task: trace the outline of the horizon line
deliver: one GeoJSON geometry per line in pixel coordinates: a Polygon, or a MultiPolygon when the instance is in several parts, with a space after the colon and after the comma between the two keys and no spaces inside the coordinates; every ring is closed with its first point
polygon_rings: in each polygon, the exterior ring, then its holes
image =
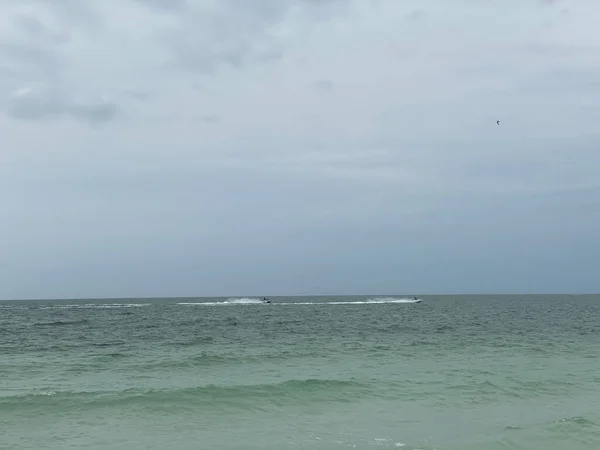
{"type": "Polygon", "coordinates": [[[211,295],[156,296],[142,296],[138,297],[134,296],[100,297],[66,297],[14,298],[0,299],[0,302],[21,301],[61,301],[65,300],[74,301],[122,300],[142,300],[197,299],[221,299],[265,297],[272,298],[341,297],[411,297],[415,296],[422,297],[438,297],[459,296],[463,297],[484,296],[488,297],[493,296],[565,296],[569,297],[576,296],[591,296],[600,295],[600,293],[522,293],[517,292],[513,293],[420,293],[404,294],[400,293],[390,294],[391,293],[381,294],[303,294],[281,295],[211,295]]]}

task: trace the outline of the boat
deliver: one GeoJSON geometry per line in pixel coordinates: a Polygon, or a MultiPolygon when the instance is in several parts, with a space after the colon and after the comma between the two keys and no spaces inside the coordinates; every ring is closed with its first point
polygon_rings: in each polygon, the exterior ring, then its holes
{"type": "Polygon", "coordinates": [[[267,298],[268,297],[264,297],[261,299],[262,303],[269,304],[271,303],[271,299],[267,298]]]}

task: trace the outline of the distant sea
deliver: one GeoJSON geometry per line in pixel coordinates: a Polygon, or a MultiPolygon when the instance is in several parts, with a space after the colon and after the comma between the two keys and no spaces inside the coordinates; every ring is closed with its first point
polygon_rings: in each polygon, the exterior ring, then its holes
{"type": "Polygon", "coordinates": [[[0,302],[0,449],[161,450],[365,449],[442,450],[557,450],[600,449],[600,296],[424,296],[420,304],[400,296],[273,298],[273,304],[263,304],[252,298],[125,299],[0,302]]]}

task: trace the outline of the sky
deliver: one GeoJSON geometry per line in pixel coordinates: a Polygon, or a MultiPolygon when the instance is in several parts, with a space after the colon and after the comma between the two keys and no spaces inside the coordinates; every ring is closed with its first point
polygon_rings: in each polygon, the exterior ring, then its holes
{"type": "Polygon", "coordinates": [[[594,0],[127,0],[0,0],[0,299],[51,298],[274,295],[600,292],[597,263],[600,252],[600,34],[597,27],[600,3],[594,0]]]}

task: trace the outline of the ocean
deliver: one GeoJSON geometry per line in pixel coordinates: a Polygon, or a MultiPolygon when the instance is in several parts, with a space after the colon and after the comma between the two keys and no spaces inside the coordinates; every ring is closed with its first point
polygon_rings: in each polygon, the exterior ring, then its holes
{"type": "Polygon", "coordinates": [[[187,450],[331,449],[476,450],[509,449],[556,450],[600,449],[600,296],[424,296],[419,304],[401,296],[273,298],[272,305],[250,298],[122,299],[0,302],[0,449],[187,450]]]}

